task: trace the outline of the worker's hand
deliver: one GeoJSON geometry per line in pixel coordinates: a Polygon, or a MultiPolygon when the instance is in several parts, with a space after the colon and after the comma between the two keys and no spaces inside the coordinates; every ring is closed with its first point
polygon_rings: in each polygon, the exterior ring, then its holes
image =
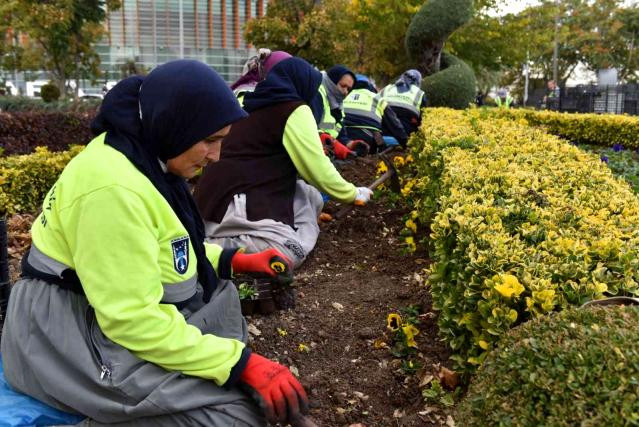
{"type": "Polygon", "coordinates": [[[345,160],[349,155],[356,156],[355,152],[351,150],[347,147],[338,141],[337,140],[333,140],[333,151],[336,158],[340,160],[345,160]]]}
{"type": "Polygon", "coordinates": [[[252,352],[244,370],[239,379],[240,385],[258,404],[265,414],[268,420],[273,423],[281,422],[283,424],[300,418],[300,414],[306,414],[308,410],[308,398],[304,389],[299,382],[286,367],[252,352]]]}
{"type": "Polygon", "coordinates": [[[370,149],[370,146],[365,141],[361,140],[352,140],[346,144],[347,148],[353,151],[358,155],[356,156],[365,156],[369,153],[370,149]]]}
{"type": "Polygon", "coordinates": [[[248,254],[241,252],[237,252],[231,260],[231,264],[234,274],[241,273],[247,273],[259,277],[269,277],[274,279],[281,284],[291,284],[293,277],[292,264],[290,260],[276,249],[272,248],[264,251],[252,254],[248,254]]]}
{"type": "Polygon", "coordinates": [[[370,200],[373,194],[373,191],[367,187],[357,187],[356,190],[357,190],[356,197],[353,203],[357,206],[363,206],[367,204],[370,200]]]}

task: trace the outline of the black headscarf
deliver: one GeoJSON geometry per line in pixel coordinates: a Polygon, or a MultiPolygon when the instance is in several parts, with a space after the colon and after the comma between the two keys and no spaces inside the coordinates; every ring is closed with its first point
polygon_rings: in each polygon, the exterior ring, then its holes
{"type": "Polygon", "coordinates": [[[91,124],[92,132],[97,135],[106,132],[105,143],[124,154],[153,184],[167,201],[187,231],[197,259],[198,279],[204,290],[204,300],[208,302],[216,286],[217,278],[210,262],[206,256],[204,244],[204,225],[184,179],[169,172],[164,173],[158,159],[164,162],[181,154],[197,143],[228,125],[246,116],[235,97],[222,78],[210,66],[194,60],[176,60],[157,67],[147,77],[135,76],[121,81],[108,92],[104,99],[98,115],[91,124]]]}
{"type": "Polygon", "coordinates": [[[254,92],[246,94],[244,98],[244,109],[250,113],[251,112],[268,106],[287,101],[301,100],[309,105],[318,92],[322,79],[321,73],[315,69],[306,61],[298,57],[293,57],[284,60],[274,66],[268,74],[265,80],[259,83],[256,87],[254,92]]]}

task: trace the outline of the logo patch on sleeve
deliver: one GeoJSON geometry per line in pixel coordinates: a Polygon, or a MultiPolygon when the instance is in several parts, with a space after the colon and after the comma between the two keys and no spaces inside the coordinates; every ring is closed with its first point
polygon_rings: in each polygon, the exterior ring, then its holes
{"type": "Polygon", "coordinates": [[[189,263],[189,237],[188,236],[172,240],[171,242],[173,255],[174,267],[179,274],[183,274],[187,271],[189,263]]]}

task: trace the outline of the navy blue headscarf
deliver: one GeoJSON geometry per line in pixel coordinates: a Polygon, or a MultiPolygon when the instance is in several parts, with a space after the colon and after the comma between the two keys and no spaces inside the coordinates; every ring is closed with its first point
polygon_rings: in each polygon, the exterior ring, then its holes
{"type": "Polygon", "coordinates": [[[340,64],[339,64],[330,68],[327,72],[327,74],[333,83],[337,84],[344,75],[349,74],[353,79],[353,81],[357,81],[355,73],[345,66],[340,64]]]}
{"type": "Polygon", "coordinates": [[[147,77],[135,76],[122,80],[106,94],[98,115],[91,124],[92,132],[97,135],[106,132],[105,143],[124,154],[152,183],[168,202],[188,232],[197,258],[198,278],[204,289],[204,300],[208,303],[217,283],[216,274],[206,256],[204,244],[204,225],[184,178],[163,171],[158,160],[164,162],[181,154],[197,143],[228,125],[246,116],[227,84],[214,70],[205,64],[192,60],[176,60],[157,67],[147,77]]]}
{"type": "Polygon", "coordinates": [[[293,57],[282,61],[272,68],[265,80],[259,83],[256,87],[254,92],[246,94],[244,98],[244,109],[249,113],[256,110],[287,101],[301,100],[309,105],[318,92],[322,79],[321,73],[315,69],[306,61],[298,57],[293,57]]]}

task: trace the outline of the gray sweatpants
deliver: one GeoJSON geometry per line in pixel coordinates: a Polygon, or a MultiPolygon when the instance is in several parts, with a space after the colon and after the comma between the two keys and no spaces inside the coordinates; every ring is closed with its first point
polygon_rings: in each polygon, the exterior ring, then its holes
{"type": "MultiPolygon", "coordinates": [[[[83,414],[100,423],[121,423],[138,426],[265,426],[266,422],[256,405],[243,393],[235,388],[229,390],[219,387],[213,382],[168,371],[156,365],[140,359],[124,348],[105,337],[96,322],[94,312],[85,297],[35,279],[22,279],[13,287],[3,331],[1,347],[6,379],[13,388],[64,411],[83,414]]],[[[209,304],[183,311],[188,323],[197,327],[203,332],[247,342],[247,328],[241,313],[236,287],[229,281],[221,281],[209,304]]]]}
{"type": "Polygon", "coordinates": [[[215,243],[225,248],[242,247],[249,253],[258,252],[271,248],[277,249],[289,258],[293,263],[295,268],[300,266],[314,247],[317,241],[320,230],[317,221],[323,207],[323,201],[321,193],[315,188],[307,184],[302,180],[297,180],[294,202],[294,229],[287,224],[269,219],[250,221],[246,218],[246,194],[237,194],[229,205],[221,224],[206,221],[206,242],[215,243]]]}

